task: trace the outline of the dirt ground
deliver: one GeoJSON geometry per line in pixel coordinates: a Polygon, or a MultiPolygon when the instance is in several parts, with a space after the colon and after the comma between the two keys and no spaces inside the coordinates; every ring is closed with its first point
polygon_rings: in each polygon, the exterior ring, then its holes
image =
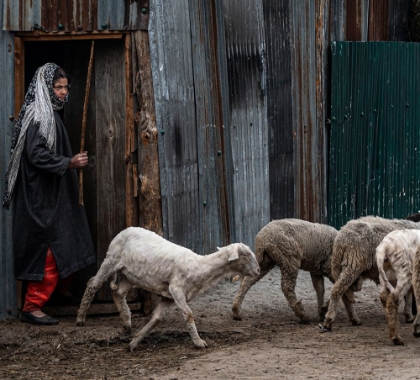
{"type": "MultiPolygon", "coordinates": [[[[309,275],[303,271],[299,276],[297,291],[307,311],[313,318],[309,325],[301,324],[291,311],[280,289],[280,272],[275,269],[249,291],[243,303],[243,321],[234,321],[231,316],[231,304],[240,283],[223,282],[204,295],[190,302],[200,336],[208,343],[209,348],[202,350],[195,349],[179,314],[175,307],[168,311],[164,320],[133,353],[128,350],[129,336],[124,334],[117,315],[88,316],[85,327],[75,327],[75,317],[59,317],[60,325],[44,327],[24,324],[17,320],[0,322],[0,379],[219,379],[420,379],[420,340],[413,337],[411,324],[406,324],[400,312],[401,333],[405,346],[394,346],[388,337],[385,317],[378,298],[379,290],[373,282],[366,282],[362,291],[357,294],[357,311],[364,325],[355,327],[349,324],[342,305],[332,332],[322,334],[318,332],[315,295],[309,275]]],[[[133,312],[133,330],[142,327],[149,319],[133,312]]],[[[326,296],[330,294],[331,286],[328,282],[326,296]]]]}

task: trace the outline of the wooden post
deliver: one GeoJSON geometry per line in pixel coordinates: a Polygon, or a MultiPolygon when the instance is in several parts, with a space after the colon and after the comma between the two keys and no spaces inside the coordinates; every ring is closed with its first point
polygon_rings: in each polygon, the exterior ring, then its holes
{"type": "MultiPolygon", "coordinates": [[[[14,113],[15,121],[17,120],[20,110],[24,102],[25,94],[25,74],[25,54],[24,45],[22,39],[18,37],[14,37],[14,47],[15,51],[14,55],[15,71],[14,83],[15,91],[15,106],[14,113]]],[[[21,310],[24,302],[24,298],[26,291],[25,287],[22,281],[17,281],[17,305],[19,310],[21,310]]]]}
{"type": "MultiPolygon", "coordinates": [[[[138,200],[139,202],[139,225],[162,236],[163,234],[159,170],[158,147],[158,136],[156,122],[152,76],[148,33],[144,31],[135,31],[134,36],[135,46],[132,47],[136,49],[138,71],[136,77],[136,83],[135,90],[140,109],[136,113],[135,121],[138,129],[139,141],[138,165],[136,174],[140,180],[138,200]]],[[[140,296],[142,300],[142,311],[144,315],[150,315],[158,303],[158,298],[155,294],[144,291],[140,291],[140,296]]]]}
{"type": "MultiPolygon", "coordinates": [[[[86,128],[87,112],[89,99],[90,87],[92,71],[93,64],[94,48],[94,41],[91,41],[91,48],[90,57],[87,76],[85,96],[83,110],[82,126],[81,131],[81,136],[80,153],[83,153],[84,149],[85,139],[86,128]]],[[[84,204],[83,199],[83,169],[79,169],[79,204],[82,205],[84,204]]]]}

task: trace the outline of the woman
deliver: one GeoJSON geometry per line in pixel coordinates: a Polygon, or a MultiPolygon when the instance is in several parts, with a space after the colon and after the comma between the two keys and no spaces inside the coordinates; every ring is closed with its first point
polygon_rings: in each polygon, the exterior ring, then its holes
{"type": "Polygon", "coordinates": [[[68,100],[70,84],[69,79],[63,69],[53,63],[47,63],[36,71],[28,90],[13,133],[11,150],[12,154],[5,180],[4,208],[8,209],[14,197],[13,240],[16,279],[28,281],[27,291],[21,317],[22,322],[44,325],[58,324],[58,320],[50,317],[41,310],[61,280],[68,283],[77,271],[94,263],[96,258],[88,226],[84,207],[78,204],[78,183],[76,170],[88,164],[87,152],[73,156],[68,136],[58,112],[68,100]]]}

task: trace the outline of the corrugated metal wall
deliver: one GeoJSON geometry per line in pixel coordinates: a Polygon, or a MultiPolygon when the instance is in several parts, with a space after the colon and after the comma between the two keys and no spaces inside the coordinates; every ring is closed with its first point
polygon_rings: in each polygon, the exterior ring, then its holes
{"type": "MultiPolygon", "coordinates": [[[[4,192],[4,177],[7,163],[9,162],[11,138],[13,126],[13,122],[9,120],[9,116],[14,115],[14,100],[12,95],[14,91],[14,60],[13,37],[13,33],[5,33],[0,31],[0,48],[2,52],[0,55],[0,71],[2,87],[2,91],[0,91],[0,160],[0,192],[2,196],[4,192]]],[[[5,211],[1,206],[0,211],[0,231],[1,235],[0,256],[0,320],[16,316],[17,312],[16,287],[16,282],[14,278],[13,258],[11,229],[12,225],[12,211],[5,211]]],[[[4,10],[4,1],[0,0],[0,11],[4,10]]],[[[2,30],[2,20],[0,20],[0,30],[2,30]]]]}
{"type": "Polygon", "coordinates": [[[420,99],[418,95],[420,80],[418,65],[420,58],[420,46],[415,43],[386,42],[378,43],[357,43],[341,42],[333,44],[332,53],[332,111],[329,189],[329,223],[336,227],[341,227],[349,220],[366,215],[377,215],[389,218],[403,218],[419,210],[420,180],[420,130],[417,125],[420,118],[420,99]]]}
{"type": "Polygon", "coordinates": [[[226,48],[229,89],[229,117],[228,130],[230,143],[226,147],[226,151],[231,153],[233,169],[229,174],[228,181],[232,183],[233,196],[230,200],[233,204],[233,213],[232,217],[233,227],[233,241],[241,241],[253,247],[254,237],[262,227],[270,221],[270,196],[267,110],[267,71],[266,67],[267,53],[265,41],[265,33],[262,2],[258,0],[231,1],[225,0],[223,4],[223,13],[225,21],[226,48]]]}
{"type": "MultiPolygon", "coordinates": [[[[301,0],[297,2],[290,0],[180,0],[172,3],[164,0],[141,1],[79,0],[39,0],[23,1],[1,0],[3,15],[2,30],[31,31],[35,26],[59,34],[107,33],[114,30],[133,30],[149,28],[157,123],[159,131],[159,152],[162,198],[163,225],[165,237],[200,253],[207,253],[219,245],[240,240],[252,246],[255,235],[261,227],[273,218],[295,217],[322,222],[327,220],[328,127],[325,123],[330,113],[329,46],[333,40],[407,40],[407,15],[411,0],[301,0]]],[[[13,51],[1,57],[1,76],[9,78],[11,88],[0,95],[3,104],[0,115],[6,127],[13,107],[9,94],[13,93],[13,51]]],[[[2,215],[2,260],[10,265],[10,231],[6,213],[2,215]]],[[[14,47],[11,34],[2,31],[0,40],[4,51],[14,47]]],[[[7,154],[10,136],[3,130],[2,143],[7,154]]],[[[14,290],[10,288],[7,293],[9,298],[14,290]]],[[[9,286],[15,286],[12,278],[9,286]]]]}
{"type": "Polygon", "coordinates": [[[269,171],[270,201],[270,219],[277,219],[295,216],[294,158],[293,140],[292,87],[291,55],[292,53],[290,37],[290,17],[289,0],[263,0],[266,45],[267,79],[267,111],[269,171]]]}
{"type": "Polygon", "coordinates": [[[223,28],[223,19],[215,17],[215,10],[221,8],[217,1],[202,1],[191,3],[187,0],[181,0],[174,6],[163,0],[157,0],[152,7],[149,28],[151,47],[151,57],[155,97],[156,119],[159,132],[159,153],[164,237],[200,253],[207,253],[228,242],[229,234],[224,165],[226,154],[223,142],[224,136],[224,116],[223,100],[220,88],[221,79],[218,67],[217,44],[213,46],[223,28]],[[217,25],[211,22],[217,19],[217,25]]]}
{"type": "Polygon", "coordinates": [[[5,5],[3,13],[4,29],[14,31],[30,31],[36,29],[52,32],[61,32],[65,33],[78,32],[87,32],[107,30],[132,30],[147,29],[149,14],[148,0],[131,1],[127,0],[122,1],[108,0],[28,0],[19,1],[11,0],[5,0],[5,5]]]}

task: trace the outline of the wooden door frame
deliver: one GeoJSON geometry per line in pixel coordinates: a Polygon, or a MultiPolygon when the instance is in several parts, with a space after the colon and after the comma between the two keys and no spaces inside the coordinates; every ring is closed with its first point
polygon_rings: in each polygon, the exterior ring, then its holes
{"type": "MultiPolygon", "coordinates": [[[[91,40],[124,39],[125,49],[125,53],[126,103],[126,141],[125,154],[127,166],[126,167],[126,220],[127,226],[138,225],[134,222],[138,219],[138,206],[136,207],[135,190],[137,187],[137,176],[133,175],[136,171],[137,165],[135,165],[131,157],[135,151],[135,138],[133,96],[135,95],[131,78],[132,74],[131,43],[131,32],[115,32],[83,34],[64,34],[46,33],[37,31],[35,32],[20,32],[15,34],[14,43],[14,120],[17,120],[21,108],[23,104],[26,92],[25,89],[25,42],[32,42],[80,41],[91,40]]],[[[17,302],[18,310],[22,310],[24,299],[24,292],[23,281],[17,281],[17,302]]]]}

